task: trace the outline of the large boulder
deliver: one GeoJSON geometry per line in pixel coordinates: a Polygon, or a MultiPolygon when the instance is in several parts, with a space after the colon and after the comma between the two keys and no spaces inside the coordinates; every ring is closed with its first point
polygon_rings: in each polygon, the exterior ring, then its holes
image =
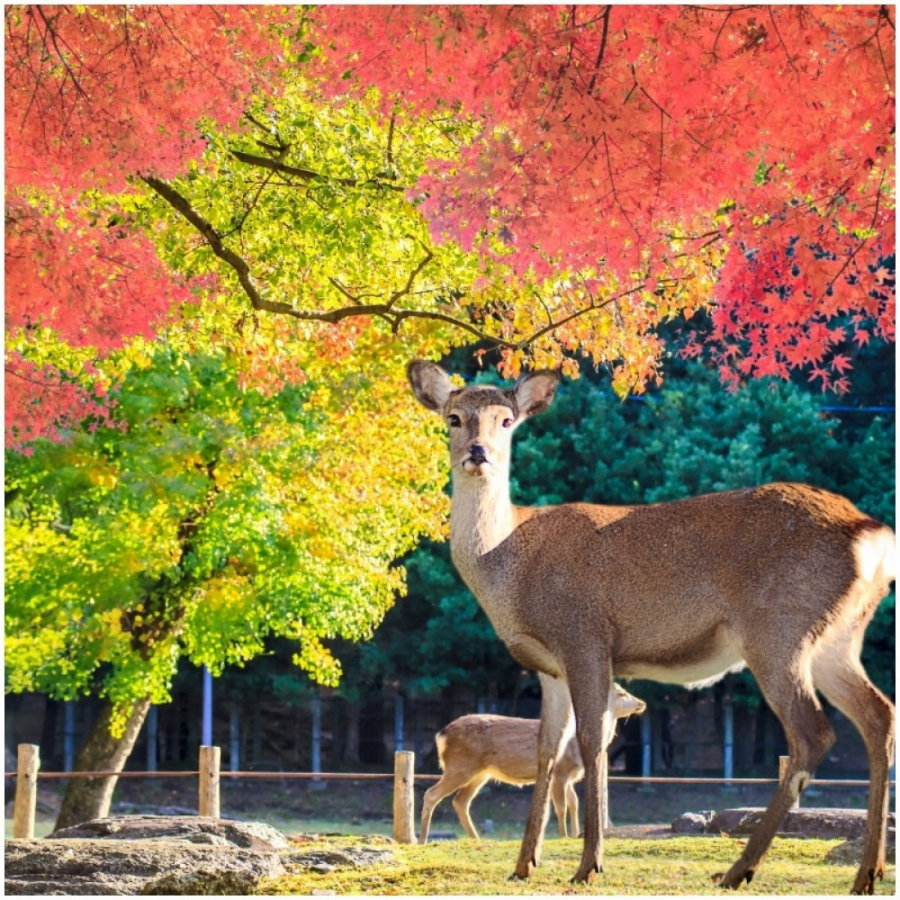
{"type": "Polygon", "coordinates": [[[277,851],[262,851],[230,846],[195,846],[183,841],[110,841],[72,838],[65,840],[14,840],[5,842],[5,892],[9,895],[99,895],[178,894],[203,895],[249,894],[262,878],[278,876],[287,871],[277,851]]]}
{"type": "MultiPolygon", "coordinates": [[[[300,852],[277,831],[263,824],[193,816],[159,816],[137,815],[95,820],[58,831],[41,840],[11,840],[5,842],[5,894],[14,895],[251,895],[262,879],[281,875],[297,867],[326,872],[342,866],[367,866],[394,861],[389,849],[366,847],[345,847],[331,851],[300,852]]],[[[394,843],[379,836],[379,843],[394,843]]]]}
{"type": "MultiPolygon", "coordinates": [[[[815,808],[790,810],[779,828],[778,834],[811,838],[831,839],[836,838],[855,839],[864,836],[867,814],[865,810],[815,808]]],[[[731,836],[751,834],[760,822],[764,812],[763,808],[739,808],[719,811],[707,826],[707,831],[715,834],[724,833],[731,836]]],[[[888,820],[889,828],[894,826],[894,818],[891,813],[888,820]]]]}
{"type": "Polygon", "coordinates": [[[289,845],[283,835],[275,829],[265,824],[196,816],[173,816],[129,815],[97,819],[55,831],[49,835],[48,839],[174,840],[236,846],[250,849],[269,850],[286,849],[289,845]]]}

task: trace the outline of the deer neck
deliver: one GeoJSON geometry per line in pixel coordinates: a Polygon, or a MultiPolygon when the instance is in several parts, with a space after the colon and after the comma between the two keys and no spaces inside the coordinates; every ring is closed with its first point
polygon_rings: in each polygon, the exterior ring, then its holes
{"type": "Polygon", "coordinates": [[[510,536],[516,525],[515,509],[510,502],[508,477],[500,477],[499,473],[490,478],[477,478],[461,473],[454,474],[450,524],[451,553],[455,564],[466,581],[474,588],[473,581],[480,582],[478,575],[479,565],[487,554],[494,550],[510,536]]]}

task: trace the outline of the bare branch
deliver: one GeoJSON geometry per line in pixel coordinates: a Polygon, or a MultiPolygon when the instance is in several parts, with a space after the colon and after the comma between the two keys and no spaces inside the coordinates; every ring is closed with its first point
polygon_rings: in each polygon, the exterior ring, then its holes
{"type": "Polygon", "coordinates": [[[392,308],[397,301],[410,293],[415,280],[425,267],[433,258],[433,254],[427,247],[423,247],[426,253],[425,258],[411,271],[405,286],[392,294],[391,298],[387,304],[387,308],[392,308]]]}
{"type": "Polygon", "coordinates": [[[523,347],[531,345],[545,335],[589,313],[602,310],[606,307],[617,303],[626,297],[639,292],[646,287],[643,283],[633,288],[610,297],[600,302],[594,302],[557,321],[551,323],[535,332],[529,337],[518,343],[523,347]]]}
{"type": "Polygon", "coordinates": [[[389,168],[393,171],[394,166],[393,151],[393,142],[395,133],[396,115],[392,112],[389,124],[387,147],[387,152],[386,156],[389,168]]]}
{"type": "Polygon", "coordinates": [[[350,187],[355,187],[364,184],[373,184],[385,189],[397,191],[405,191],[407,186],[387,184],[377,179],[368,179],[362,180],[350,178],[327,176],[315,171],[290,165],[277,160],[252,154],[237,150],[230,150],[231,155],[241,162],[246,164],[271,170],[282,174],[296,177],[306,181],[312,181],[322,183],[334,183],[350,187]]]}
{"type": "Polygon", "coordinates": [[[77,92],[87,101],[89,96],[80,83],[66,59],[66,57],[59,45],[57,34],[52,23],[46,16],[42,7],[38,5],[35,9],[46,27],[46,32],[49,36],[55,52],[60,62],[65,70],[77,92]]]}
{"type": "Polygon", "coordinates": [[[608,4],[603,15],[603,29],[601,37],[601,41],[597,59],[595,63],[594,72],[588,85],[588,94],[592,95],[593,93],[598,73],[604,57],[607,42],[612,5],[608,4]]]}
{"type": "Polygon", "coordinates": [[[433,253],[425,246],[425,255],[411,272],[404,286],[393,292],[389,300],[383,303],[364,303],[334,278],[329,279],[331,285],[346,298],[351,305],[327,310],[300,310],[288,303],[271,301],[264,298],[255,284],[248,263],[225,244],[223,237],[211,223],[201,214],[171,185],[153,176],[143,175],[142,180],[195,228],[207,242],[213,253],[234,271],[254,310],[268,312],[304,321],[314,321],[333,324],[352,317],[367,316],[383,319],[395,334],[406,319],[423,319],[443,322],[465,331],[478,339],[509,349],[526,349],[545,336],[576,319],[619,302],[624,298],[645,289],[645,284],[641,284],[598,302],[594,301],[558,320],[554,320],[545,304],[548,320],[546,325],[520,340],[510,340],[480,329],[470,321],[434,310],[397,308],[398,301],[411,294],[414,282],[433,258],[433,253]]]}

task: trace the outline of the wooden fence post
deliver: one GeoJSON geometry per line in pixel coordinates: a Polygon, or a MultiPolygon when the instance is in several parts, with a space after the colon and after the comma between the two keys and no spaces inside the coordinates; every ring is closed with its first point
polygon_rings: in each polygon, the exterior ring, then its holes
{"type": "MultiPolygon", "coordinates": [[[[779,756],[779,783],[783,783],[786,779],[789,763],[790,756],[779,756]]],[[[800,805],[799,794],[790,808],[792,810],[799,809],[800,805]]]]}
{"type": "Polygon", "coordinates": [[[200,816],[219,818],[220,814],[220,761],[221,749],[216,746],[201,746],[199,756],[199,796],[198,811],[200,816]]]}
{"type": "Polygon", "coordinates": [[[30,744],[19,744],[17,752],[17,777],[14,808],[13,837],[19,839],[34,839],[37,794],[37,778],[40,765],[39,746],[30,744]]]}
{"type": "Polygon", "coordinates": [[[393,837],[397,842],[410,844],[415,843],[414,825],[414,775],[415,753],[411,751],[396,751],[395,756],[394,780],[393,823],[393,837]]]}

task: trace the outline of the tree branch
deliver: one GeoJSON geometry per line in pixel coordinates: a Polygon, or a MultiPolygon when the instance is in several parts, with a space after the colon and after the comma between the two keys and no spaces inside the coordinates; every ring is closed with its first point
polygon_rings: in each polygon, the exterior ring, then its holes
{"type": "Polygon", "coordinates": [[[266,300],[253,281],[249,265],[242,257],[226,246],[222,236],[213,225],[192,206],[190,202],[168,183],[151,175],[141,175],[142,181],[194,227],[207,242],[213,253],[234,271],[254,310],[283,315],[302,321],[314,321],[333,324],[352,317],[367,316],[379,318],[387,323],[396,334],[404,320],[421,319],[443,322],[497,346],[515,350],[526,349],[544,336],[582,316],[602,309],[644,289],[643,284],[598,302],[593,302],[556,321],[548,314],[548,324],[519,340],[510,340],[483,330],[466,320],[434,310],[396,308],[397,301],[411,293],[415,280],[433,258],[433,253],[425,246],[425,256],[410,273],[405,285],[392,293],[385,303],[363,303],[335,279],[329,279],[334,286],[352,305],[328,310],[301,310],[288,303],[266,300]]]}
{"type": "Polygon", "coordinates": [[[610,17],[612,9],[612,5],[608,4],[603,15],[603,27],[598,55],[595,65],[595,70],[588,85],[588,94],[592,96],[597,77],[605,52],[609,28],[610,17]]]}
{"type": "Polygon", "coordinates": [[[231,155],[241,162],[246,164],[271,170],[283,174],[300,178],[306,181],[325,183],[329,182],[351,187],[355,187],[364,184],[374,184],[387,189],[397,191],[406,191],[405,186],[387,184],[377,179],[367,179],[362,181],[358,179],[328,176],[311,170],[290,165],[277,160],[252,154],[237,150],[230,150],[231,155]]]}
{"type": "Polygon", "coordinates": [[[389,309],[393,307],[396,302],[404,296],[409,294],[416,278],[433,258],[433,253],[426,247],[424,247],[426,254],[424,258],[410,273],[409,277],[405,286],[392,294],[391,298],[386,305],[389,309]]]}

